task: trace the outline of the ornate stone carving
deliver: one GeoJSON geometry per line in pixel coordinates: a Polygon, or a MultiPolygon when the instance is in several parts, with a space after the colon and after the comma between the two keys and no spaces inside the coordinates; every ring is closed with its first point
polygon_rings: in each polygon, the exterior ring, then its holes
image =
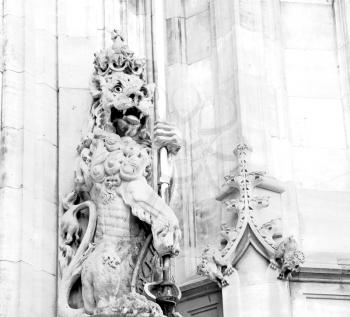
{"type": "Polygon", "coordinates": [[[282,222],[280,218],[274,218],[262,224],[258,221],[258,214],[260,209],[265,208],[269,206],[269,197],[264,197],[254,196],[253,192],[254,188],[262,182],[265,175],[261,172],[251,172],[248,168],[248,153],[250,150],[246,144],[238,145],[234,152],[238,161],[238,166],[234,175],[229,175],[225,177],[226,183],[231,187],[239,190],[239,197],[225,201],[225,205],[236,214],[237,220],[233,227],[223,224],[221,227],[221,249],[216,251],[206,248],[202,257],[202,262],[198,267],[198,273],[207,275],[211,279],[215,281],[224,279],[218,284],[225,285],[225,280],[220,267],[221,263],[230,264],[235,265],[244,253],[247,248],[251,245],[270,262],[273,269],[279,268],[281,271],[280,277],[288,277],[298,269],[299,265],[304,262],[304,256],[301,251],[297,251],[295,239],[288,238],[282,242],[282,222]],[[209,256],[215,253],[215,259],[219,259],[220,263],[209,256]]]}
{"type": "Polygon", "coordinates": [[[282,222],[281,218],[278,218],[268,221],[261,226],[259,230],[263,238],[271,239],[273,241],[277,241],[282,238],[282,232],[283,234],[282,226],[282,222]]]}
{"type": "MultiPolygon", "coordinates": [[[[242,240],[243,236],[247,235],[256,239],[257,244],[268,258],[271,258],[274,253],[275,243],[269,231],[264,226],[260,226],[256,219],[256,213],[262,208],[268,207],[269,203],[269,197],[264,197],[254,196],[253,191],[254,187],[258,185],[263,179],[264,173],[260,172],[250,172],[247,165],[248,159],[248,153],[250,150],[246,144],[237,146],[234,152],[238,161],[237,173],[234,175],[229,175],[225,177],[226,182],[229,186],[234,187],[239,189],[239,196],[238,198],[225,201],[227,208],[238,214],[237,215],[237,223],[234,229],[236,232],[234,239],[229,240],[227,244],[222,251],[223,256],[231,255],[237,251],[242,253],[244,249],[239,249],[239,245],[242,240]]],[[[247,241],[249,244],[249,238],[247,241]]]]}
{"type": "Polygon", "coordinates": [[[280,273],[279,278],[283,279],[284,278],[291,278],[292,274],[299,271],[301,264],[305,262],[305,257],[303,253],[299,249],[296,240],[292,236],[288,237],[279,244],[275,253],[275,259],[276,263],[280,268],[280,273]]]}
{"type": "Polygon", "coordinates": [[[165,317],[162,311],[159,306],[153,302],[149,300],[144,296],[136,293],[130,293],[118,298],[113,298],[113,301],[109,302],[106,309],[101,311],[102,315],[100,315],[99,309],[97,309],[97,316],[101,316],[108,314],[108,316],[128,317],[132,316],[139,317],[165,317]]]}
{"type": "Polygon", "coordinates": [[[90,130],[78,147],[79,156],[75,166],[75,188],[63,201],[64,212],[61,218],[60,229],[59,257],[61,278],[59,287],[58,314],[61,317],[82,316],[86,314],[101,316],[112,313],[118,316],[162,316],[160,307],[135,292],[142,288],[139,283],[151,282],[152,274],[143,275],[142,266],[149,252],[154,259],[154,250],[158,256],[173,256],[179,254],[179,242],[181,235],[178,221],[173,211],[148,183],[151,176],[151,145],[152,141],[167,147],[173,154],[180,148],[178,131],[171,125],[164,122],[155,127],[155,139],[151,141],[148,121],[152,108],[152,86],[145,83],[143,78],[144,62],[136,58],[125,44],[122,36],[116,31],[112,33],[113,47],[95,54],[94,71],[91,87],[93,101],[91,109],[90,130]]]}
{"type": "Polygon", "coordinates": [[[220,230],[221,239],[220,243],[222,248],[225,248],[229,242],[230,243],[231,243],[235,241],[238,235],[238,231],[234,228],[229,227],[226,223],[225,223],[221,225],[221,232],[220,230]]]}
{"type": "Polygon", "coordinates": [[[215,282],[221,288],[224,286],[228,285],[227,276],[233,273],[233,269],[229,262],[223,258],[219,250],[211,246],[207,246],[203,251],[201,258],[201,263],[197,267],[197,273],[201,275],[206,276],[211,280],[215,282]]]}

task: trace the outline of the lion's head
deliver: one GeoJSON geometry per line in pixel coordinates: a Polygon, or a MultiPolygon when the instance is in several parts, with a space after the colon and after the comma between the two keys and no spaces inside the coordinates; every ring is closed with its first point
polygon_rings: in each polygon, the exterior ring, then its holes
{"type": "Polygon", "coordinates": [[[93,125],[106,131],[116,133],[121,137],[128,136],[136,140],[145,140],[150,137],[147,132],[147,122],[153,106],[153,84],[147,84],[143,78],[144,60],[134,58],[134,55],[124,43],[124,39],[116,30],[112,35],[113,45],[111,48],[101,51],[95,55],[95,70],[92,81],[91,90],[94,101],[91,109],[91,113],[93,120],[93,125]]]}

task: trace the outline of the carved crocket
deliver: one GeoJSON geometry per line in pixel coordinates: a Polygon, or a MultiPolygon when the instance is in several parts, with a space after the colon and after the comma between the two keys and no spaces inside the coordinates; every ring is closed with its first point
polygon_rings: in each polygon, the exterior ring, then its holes
{"type": "Polygon", "coordinates": [[[228,285],[227,275],[228,276],[233,273],[233,268],[229,262],[225,260],[219,250],[212,246],[207,246],[202,253],[202,259],[201,263],[197,267],[197,273],[201,275],[206,276],[215,283],[221,288],[224,286],[228,285]]]}
{"type": "Polygon", "coordinates": [[[284,278],[290,278],[294,273],[299,271],[300,265],[304,263],[305,257],[303,253],[299,249],[296,241],[293,236],[289,236],[280,243],[276,251],[275,256],[275,261],[280,268],[279,278],[283,279],[284,278]]]}
{"type": "MultiPolygon", "coordinates": [[[[58,309],[60,317],[66,317],[99,314],[108,314],[112,308],[130,300],[131,285],[136,264],[145,248],[144,243],[148,234],[152,234],[154,247],[160,257],[165,254],[177,255],[179,251],[179,242],[181,235],[177,218],[172,210],[148,183],[151,175],[151,142],[167,147],[174,155],[180,148],[180,137],[178,131],[171,125],[164,122],[155,124],[154,141],[150,137],[148,120],[152,106],[152,89],[143,78],[143,61],[134,58],[133,54],[125,44],[121,35],[114,31],[112,38],[114,42],[112,47],[95,55],[95,71],[93,75],[91,91],[93,97],[90,130],[78,148],[79,157],[76,164],[75,175],[75,190],[68,195],[63,204],[65,211],[61,217],[60,230],[60,262],[61,276],[58,309]],[[69,299],[75,284],[81,278],[81,288],[82,306],[69,299]]],[[[149,312],[143,316],[160,316],[159,309],[151,305],[135,305],[149,308],[149,312]]]]}

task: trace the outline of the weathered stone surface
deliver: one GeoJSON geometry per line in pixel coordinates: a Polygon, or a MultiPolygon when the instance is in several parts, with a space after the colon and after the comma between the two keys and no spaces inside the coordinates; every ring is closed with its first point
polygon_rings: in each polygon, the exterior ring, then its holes
{"type": "Polygon", "coordinates": [[[180,0],[165,0],[165,6],[164,4],[165,10],[165,14],[167,19],[172,18],[184,17],[184,3],[180,0]]]}
{"type": "Polygon", "coordinates": [[[93,54],[98,48],[98,41],[97,37],[93,38],[89,37],[74,37],[62,35],[59,41],[59,54],[60,58],[59,77],[59,86],[67,88],[76,88],[85,89],[89,87],[89,82],[91,75],[91,70],[85,65],[89,65],[93,60],[93,54]],[[70,54],[70,52],[76,52],[74,55],[70,54]]]}
{"type": "Polygon", "coordinates": [[[221,38],[222,36],[226,36],[229,34],[234,37],[234,32],[233,27],[235,23],[235,14],[237,14],[237,3],[227,0],[217,1],[212,4],[214,8],[214,13],[212,11],[209,13],[213,14],[215,13],[215,31],[217,39],[221,38]]]}
{"type": "Polygon", "coordinates": [[[29,311],[38,316],[42,315],[55,316],[56,312],[56,283],[57,283],[55,274],[51,274],[44,271],[40,268],[33,266],[22,261],[20,264],[20,275],[21,277],[19,281],[18,287],[20,294],[17,300],[17,316],[26,315],[29,311]],[[35,294],[33,294],[33,289],[35,289],[35,294]]]}
{"type": "Polygon", "coordinates": [[[26,106],[23,113],[24,121],[24,129],[29,132],[35,137],[48,142],[55,146],[57,145],[57,130],[56,126],[57,116],[57,91],[45,81],[41,82],[37,82],[38,78],[26,73],[25,78],[25,90],[26,106]]]}
{"type": "MultiPolygon", "coordinates": [[[[31,6],[35,5],[36,10],[35,11],[35,16],[32,17],[33,26],[36,30],[40,30],[46,32],[51,35],[55,36],[57,32],[56,28],[57,28],[56,10],[57,0],[33,0],[31,1],[25,1],[26,10],[30,10],[31,6]]],[[[56,46],[51,47],[47,44],[46,49],[52,49],[56,46]]],[[[26,22],[28,24],[28,18],[26,22]]]]}
{"type": "Polygon", "coordinates": [[[26,72],[35,78],[34,82],[38,84],[44,84],[50,87],[54,90],[56,89],[57,79],[56,52],[56,43],[57,39],[55,35],[50,33],[45,30],[37,30],[33,29],[32,33],[28,35],[28,38],[32,37],[34,40],[31,48],[27,48],[25,53],[27,62],[25,66],[26,72]]]}
{"type": "MultiPolygon", "coordinates": [[[[0,251],[0,263],[5,263],[4,266],[7,263],[15,263],[19,261],[21,257],[21,246],[18,242],[18,239],[21,235],[21,225],[22,207],[22,203],[21,199],[23,194],[23,189],[19,188],[4,187],[0,189],[0,204],[1,212],[0,217],[1,222],[0,239],[1,246],[0,251]]],[[[11,295],[9,295],[9,300],[14,301],[14,299],[11,299],[11,295]]],[[[15,274],[14,270],[11,274],[15,274]]],[[[1,287],[3,285],[0,283],[1,287]]]]}
{"type": "MultiPolygon", "coordinates": [[[[139,296],[128,293],[138,291],[143,292],[143,282],[151,282],[157,263],[157,256],[163,258],[164,271],[168,270],[169,258],[178,254],[181,235],[178,221],[173,211],[165,202],[169,194],[162,190],[163,200],[147,182],[151,182],[152,144],[168,150],[173,156],[180,148],[180,135],[173,125],[161,121],[155,124],[152,139],[149,130],[149,120],[153,107],[152,100],[153,96],[152,85],[146,83],[143,78],[145,61],[136,58],[125,43],[123,36],[116,31],[112,31],[113,44],[111,48],[96,53],[94,63],[95,69],[91,83],[91,91],[92,99],[88,122],[89,127],[77,148],[78,156],[69,168],[74,169],[74,182],[72,190],[62,201],[63,213],[60,220],[59,237],[59,250],[60,278],[58,294],[58,316],[65,317],[82,314],[112,314],[119,311],[120,316],[126,316],[129,310],[145,309],[143,302],[148,303],[148,311],[142,311],[148,316],[162,316],[159,305],[153,305],[144,298],[132,298],[139,296]],[[81,300],[83,304],[82,308],[70,306],[71,288],[79,276],[82,284],[81,300]],[[150,261],[152,269],[148,276],[142,269],[145,261],[150,261]]],[[[162,174],[165,180],[169,184],[172,175],[162,174]]],[[[170,283],[169,277],[164,274],[164,282],[170,283]]],[[[156,292],[156,299],[161,295],[156,292]]]]}
{"type": "Polygon", "coordinates": [[[286,48],[297,49],[324,49],[332,50],[334,47],[334,24],[332,12],[329,5],[311,5],[307,3],[284,3],[282,6],[282,14],[284,18],[283,23],[283,43],[286,48]],[[294,23],[297,19],[298,23],[294,23]]]}
{"type": "MultiPolygon", "coordinates": [[[[57,269],[57,262],[56,258],[57,250],[57,239],[56,235],[57,229],[57,205],[58,204],[46,201],[43,197],[32,197],[34,196],[31,191],[24,189],[23,192],[23,212],[22,220],[25,225],[21,231],[22,241],[22,251],[21,258],[26,264],[30,265],[35,269],[40,270],[46,274],[51,275],[52,279],[51,283],[55,281],[55,277],[57,269]]],[[[49,292],[54,294],[54,289],[49,292]]]]}
{"type": "Polygon", "coordinates": [[[14,316],[18,315],[18,303],[19,291],[18,287],[19,281],[19,269],[20,263],[12,261],[11,260],[7,261],[1,260],[0,263],[0,276],[1,280],[0,287],[0,299],[1,303],[0,308],[0,314],[3,316],[14,316]]]}
{"type": "Polygon", "coordinates": [[[1,218],[0,241],[0,297],[0,316],[21,316],[30,313],[37,316],[55,316],[56,295],[56,270],[57,264],[55,260],[56,248],[56,227],[57,211],[56,207],[57,181],[57,151],[56,144],[57,138],[56,39],[55,27],[56,1],[45,1],[45,14],[41,13],[39,2],[27,1],[2,1],[3,17],[1,24],[1,42],[3,50],[1,56],[2,85],[1,94],[1,165],[0,200],[1,218]]]}
{"type": "Polygon", "coordinates": [[[100,311],[93,315],[95,317],[127,317],[131,314],[134,314],[135,316],[152,317],[165,317],[159,305],[149,300],[144,296],[136,293],[132,293],[117,299],[108,309],[104,311],[100,311]]]}
{"type": "Polygon", "coordinates": [[[191,64],[204,58],[210,55],[211,51],[210,24],[209,25],[210,18],[208,9],[205,11],[197,14],[188,18],[186,24],[186,39],[187,63],[191,64]]]}
{"type": "MultiPolygon", "coordinates": [[[[342,268],[347,272],[349,236],[348,231],[348,193],[350,185],[347,143],[349,139],[349,58],[350,4],[347,0],[211,1],[166,1],[166,17],[171,19],[171,32],[167,45],[169,60],[167,89],[169,116],[182,130],[186,141],[183,152],[175,159],[178,175],[173,204],[184,232],[183,252],[177,260],[176,274],[181,281],[187,281],[200,261],[200,250],[210,240],[214,240],[222,220],[232,217],[213,199],[220,189],[221,180],[234,166],[231,150],[243,135],[254,147],[253,162],[273,176],[289,182],[284,194],[271,193],[271,211],[281,210],[285,233],[300,235],[310,265],[342,268]],[[185,87],[172,99],[179,83],[185,87]],[[188,33],[187,41],[182,32],[186,29],[188,33]],[[186,65],[186,52],[190,66],[186,65]]],[[[149,1],[90,0],[86,1],[50,0],[9,1],[0,6],[3,21],[0,25],[4,56],[0,56],[2,73],[1,114],[2,134],[0,196],[1,203],[0,258],[1,273],[0,315],[8,316],[27,315],[29,310],[35,315],[54,315],[54,280],[36,272],[43,271],[55,274],[54,246],[56,237],[55,221],[57,130],[56,80],[60,80],[59,103],[59,126],[60,195],[73,188],[75,147],[86,130],[84,126],[91,101],[87,95],[93,51],[109,42],[109,31],[116,27],[123,29],[138,54],[148,58],[148,65],[153,66],[149,1]],[[18,264],[10,261],[26,261],[33,269],[20,269],[18,264]],[[20,282],[20,273],[31,277],[20,282]],[[27,292],[28,283],[33,291],[27,292]]],[[[345,285],[306,284],[299,282],[292,285],[292,309],[295,316],[320,315],[347,316],[349,288],[345,285]]],[[[250,259],[239,266],[240,276],[252,288],[234,287],[224,295],[228,302],[242,288],[241,297],[246,299],[237,314],[262,313],[272,317],[276,312],[276,300],[261,292],[276,294],[281,285],[258,286],[251,267],[263,274],[264,267],[250,259]]],[[[260,217],[268,222],[269,213],[261,210],[260,217]]],[[[266,189],[256,189],[260,194],[267,195],[266,189]]]]}
{"type": "Polygon", "coordinates": [[[3,55],[4,63],[5,68],[17,72],[22,72],[24,69],[24,54],[25,50],[24,39],[24,18],[22,15],[21,17],[13,15],[6,15],[3,20],[4,40],[4,51],[3,55]]]}
{"type": "Polygon", "coordinates": [[[22,153],[23,149],[23,130],[19,129],[15,129],[10,127],[3,127],[1,135],[1,154],[0,165],[1,169],[0,176],[0,187],[4,188],[8,187],[17,189],[23,186],[22,174],[23,174],[22,170],[23,158],[20,154],[22,153]]]}
{"type": "Polygon", "coordinates": [[[303,208],[301,216],[302,222],[305,225],[303,235],[303,247],[307,253],[320,252],[338,253],[344,251],[350,240],[348,228],[350,220],[348,216],[348,212],[350,204],[349,193],[340,191],[323,191],[300,189],[298,192],[299,205],[303,208]]]}
{"type": "Polygon", "coordinates": [[[184,3],[184,8],[186,17],[190,17],[203,12],[209,9],[209,1],[207,0],[189,0],[185,2],[184,3]]]}
{"type": "Polygon", "coordinates": [[[88,89],[81,89],[61,88],[59,96],[60,112],[59,131],[66,131],[60,134],[59,145],[60,150],[59,153],[59,163],[60,179],[59,188],[60,202],[66,192],[67,194],[73,186],[74,171],[71,167],[76,158],[76,148],[69,145],[72,143],[79,144],[82,135],[88,132],[88,119],[89,109],[91,102],[91,96],[88,89]]]}
{"type": "MultiPolygon", "coordinates": [[[[349,236],[344,230],[348,224],[347,217],[343,217],[343,213],[348,207],[348,195],[349,181],[348,172],[349,168],[346,149],[347,131],[347,107],[343,107],[347,101],[342,101],[340,97],[348,92],[348,78],[344,46],[347,41],[342,34],[346,29],[344,22],[348,13],[347,3],[335,1],[335,6],[325,2],[316,4],[309,1],[304,3],[283,2],[282,6],[284,50],[287,94],[289,95],[290,141],[292,146],[289,152],[293,158],[290,179],[294,180],[296,189],[294,207],[299,209],[300,224],[302,228],[302,245],[308,257],[313,255],[317,258],[316,254],[329,252],[329,262],[337,266],[335,258],[331,254],[339,253],[344,245],[349,243],[349,236]],[[300,23],[296,24],[291,23],[297,16],[301,16],[300,23]],[[337,217],[329,214],[330,210],[337,210],[337,217]],[[335,238],[342,235],[342,239],[335,238]]],[[[321,263],[324,259],[315,262],[321,263]]]]}
{"type": "Polygon", "coordinates": [[[57,174],[51,172],[57,168],[57,147],[46,140],[40,138],[28,131],[24,131],[24,135],[23,160],[30,168],[23,170],[23,187],[31,193],[35,198],[39,198],[52,203],[57,203],[57,174]],[[42,182],[38,182],[38,178],[42,180],[42,182]]]}
{"type": "MultiPolygon", "coordinates": [[[[103,21],[103,4],[101,0],[90,0],[86,1],[82,0],[78,0],[73,3],[67,0],[60,0],[58,4],[58,34],[61,36],[67,36],[75,38],[87,38],[96,36],[97,29],[101,30],[104,26],[103,21]],[[78,15],[80,19],[80,23],[75,23],[78,15]]],[[[108,5],[110,1],[106,1],[106,9],[110,9],[108,5]]],[[[110,14],[115,16],[115,12],[111,12],[110,14]]]]}
{"type": "Polygon", "coordinates": [[[285,52],[286,74],[286,84],[288,92],[292,96],[299,96],[325,98],[335,98],[339,97],[339,87],[337,67],[337,63],[335,58],[334,51],[321,50],[317,51],[309,51],[286,49],[285,52]]]}
{"type": "Polygon", "coordinates": [[[339,284],[335,283],[324,284],[318,283],[291,283],[291,295],[294,300],[292,302],[292,308],[294,313],[298,316],[317,315],[317,316],[326,317],[330,315],[330,314],[339,317],[345,317],[348,313],[350,308],[350,304],[348,295],[350,291],[349,285],[343,285],[339,288],[339,284]]]}
{"type": "Polygon", "coordinates": [[[175,63],[180,63],[185,62],[185,23],[185,19],[181,17],[175,17],[173,18],[169,18],[166,20],[167,38],[167,62],[169,66],[175,63]]]}
{"type": "Polygon", "coordinates": [[[23,128],[23,112],[22,105],[24,94],[24,73],[18,72],[11,70],[6,70],[5,74],[3,77],[3,87],[2,98],[3,102],[2,107],[2,127],[8,127],[12,128],[19,129],[23,128]]]}
{"type": "Polygon", "coordinates": [[[201,263],[197,267],[197,273],[201,275],[206,276],[211,280],[217,283],[220,288],[228,285],[229,284],[228,280],[228,276],[233,273],[233,269],[229,261],[225,260],[219,250],[215,248],[208,246],[203,250],[201,263]]]}

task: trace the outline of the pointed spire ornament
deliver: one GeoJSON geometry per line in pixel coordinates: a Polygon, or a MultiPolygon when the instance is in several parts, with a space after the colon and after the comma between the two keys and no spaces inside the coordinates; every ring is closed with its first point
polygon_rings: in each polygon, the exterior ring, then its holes
{"type": "Polygon", "coordinates": [[[271,230],[274,226],[278,227],[275,223],[277,219],[273,219],[262,225],[258,220],[260,210],[269,206],[269,196],[256,196],[253,189],[264,181],[264,173],[260,171],[250,171],[248,161],[251,150],[246,144],[240,144],[235,148],[234,153],[237,158],[238,166],[235,170],[235,173],[225,176],[225,181],[228,186],[239,191],[238,197],[224,202],[227,208],[237,214],[237,220],[234,228],[230,228],[226,223],[221,226],[221,234],[223,238],[220,243],[222,247],[220,251],[216,251],[211,247],[207,247],[202,254],[202,262],[197,268],[198,273],[202,275],[206,275],[211,279],[218,283],[218,275],[224,282],[222,286],[226,285],[225,272],[236,264],[241,258],[250,245],[260,254],[270,262],[273,269],[280,268],[280,273],[279,278],[288,278],[299,269],[305,258],[302,252],[298,250],[296,241],[292,236],[282,240],[282,230],[271,230]],[[213,261],[208,261],[208,249],[211,251],[213,261]]]}

